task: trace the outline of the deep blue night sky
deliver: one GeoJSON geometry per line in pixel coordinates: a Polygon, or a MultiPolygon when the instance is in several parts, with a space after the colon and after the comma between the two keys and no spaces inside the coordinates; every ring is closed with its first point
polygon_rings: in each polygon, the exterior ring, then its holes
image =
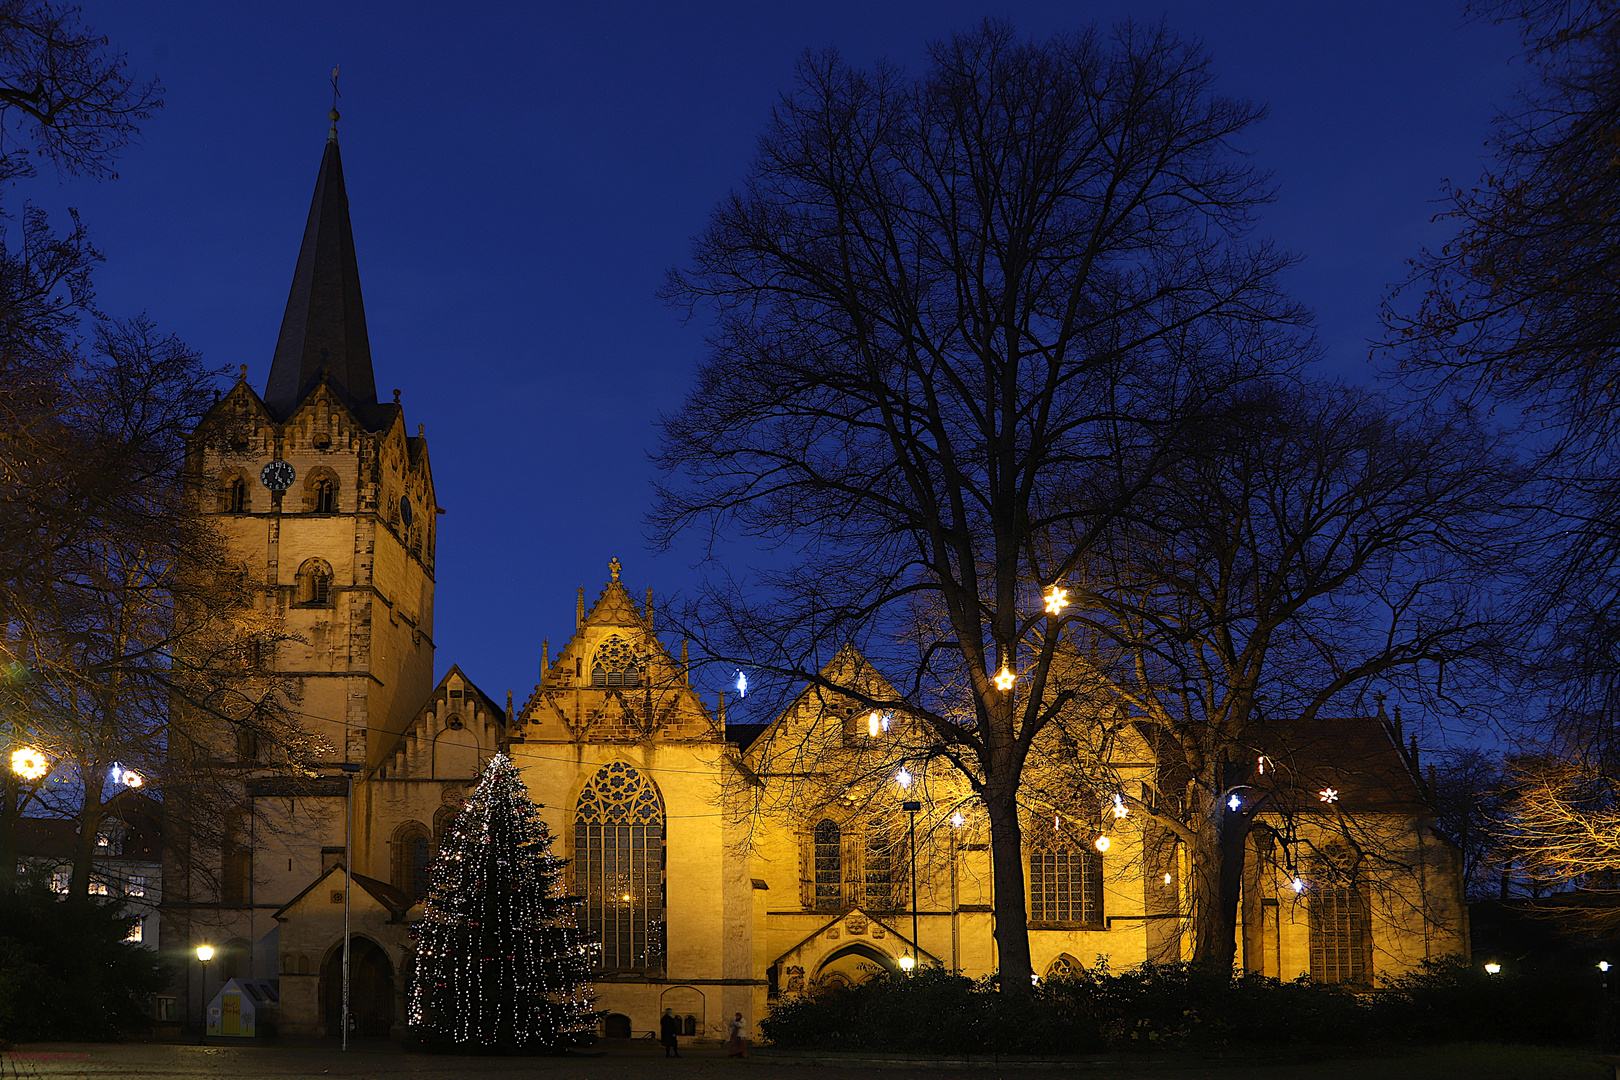
{"type": "Polygon", "coordinates": [[[425,424],[441,505],[436,634],[439,673],[456,662],[492,695],[533,685],[543,636],[558,647],[571,631],[576,587],[594,597],[615,554],[633,591],[673,592],[692,584],[691,553],[650,557],[643,538],[657,412],[677,407],[702,348],[703,326],[686,325],[654,295],[666,268],[681,261],[712,206],[745,172],[757,136],[803,49],[835,45],[858,64],[881,58],[916,68],[927,41],[996,16],[1037,37],[1099,21],[1164,19],[1211,50],[1221,91],[1269,103],[1270,116],[1245,142],[1281,187],[1263,230],[1307,259],[1292,275],[1297,295],[1316,311],[1328,365],[1346,380],[1366,381],[1379,301],[1416,249],[1446,234],[1433,220],[1442,179],[1470,182],[1485,166],[1487,122],[1523,75],[1512,30],[1465,21],[1459,0],[1309,4],[1292,2],[852,3],[224,3],[87,0],[84,18],[166,86],[167,102],[108,183],[27,181],[21,193],[54,210],[78,206],[108,259],[99,277],[100,306],[117,316],[145,312],[219,364],[244,364],[261,393],[326,132],[331,66],[342,63],[341,138],[380,397],[400,387],[408,425],[425,424]]]}

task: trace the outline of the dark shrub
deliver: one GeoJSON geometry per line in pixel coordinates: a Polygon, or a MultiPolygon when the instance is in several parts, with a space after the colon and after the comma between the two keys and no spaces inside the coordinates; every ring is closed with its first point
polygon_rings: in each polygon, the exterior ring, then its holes
{"type": "Polygon", "coordinates": [[[1390,1038],[1415,1041],[1505,1041],[1535,1043],[1582,1043],[1598,1034],[1600,1001],[1599,981],[1595,967],[1564,961],[1538,965],[1524,961],[1508,965],[1500,975],[1488,975],[1481,966],[1456,957],[1426,961],[1414,972],[1387,980],[1375,1004],[1380,1026],[1390,1038]]]}
{"type": "Polygon", "coordinates": [[[10,895],[0,894],[0,1039],[15,1041],[115,1039],[148,1025],[145,998],[165,985],[166,977],[153,951],[124,942],[133,920],[119,915],[116,903],[70,903],[37,886],[10,895]]]}

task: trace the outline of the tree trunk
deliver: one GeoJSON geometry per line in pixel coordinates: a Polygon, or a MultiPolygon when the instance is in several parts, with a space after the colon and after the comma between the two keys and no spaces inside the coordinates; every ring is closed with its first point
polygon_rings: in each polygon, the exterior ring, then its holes
{"type": "Polygon", "coordinates": [[[998,966],[1003,992],[1028,994],[1031,985],[1032,965],[1029,947],[1025,875],[1022,854],[1021,826],[1016,795],[1017,778],[1015,773],[1011,779],[993,778],[986,783],[984,797],[991,834],[995,936],[999,960],[998,966]]]}
{"type": "Polygon", "coordinates": [[[77,816],[78,834],[75,841],[68,897],[71,901],[87,901],[97,850],[97,836],[105,815],[101,786],[106,768],[100,763],[89,763],[81,777],[83,791],[80,810],[77,816]]]}
{"type": "Polygon", "coordinates": [[[1244,848],[1251,817],[1248,807],[1234,811],[1222,802],[1223,793],[1217,789],[1208,793],[1209,806],[1191,848],[1193,954],[1191,960],[1194,964],[1232,971],[1235,965],[1237,919],[1245,852],[1244,848]]]}
{"type": "Polygon", "coordinates": [[[20,813],[20,794],[19,787],[9,767],[9,761],[0,761],[0,894],[9,893],[15,890],[17,878],[17,832],[20,813]]]}

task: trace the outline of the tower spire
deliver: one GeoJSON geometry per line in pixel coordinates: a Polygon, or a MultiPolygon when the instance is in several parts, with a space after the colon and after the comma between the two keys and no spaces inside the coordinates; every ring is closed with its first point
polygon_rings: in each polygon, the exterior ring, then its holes
{"type": "Polygon", "coordinates": [[[322,379],[323,370],[331,386],[370,427],[376,410],[376,392],[348,205],[336,133],[337,109],[330,111],[331,123],[266,389],[265,403],[278,420],[285,420],[322,379]]]}

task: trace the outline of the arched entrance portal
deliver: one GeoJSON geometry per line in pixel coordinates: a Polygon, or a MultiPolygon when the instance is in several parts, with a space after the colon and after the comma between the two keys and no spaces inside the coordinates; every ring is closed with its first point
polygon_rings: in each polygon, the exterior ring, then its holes
{"type": "MultiPolygon", "coordinates": [[[[394,1018],[394,984],[391,965],[384,950],[369,939],[359,936],[352,938],[353,953],[350,970],[350,1007],[355,1023],[351,1034],[366,1037],[387,1037],[394,1018]]],[[[342,945],[332,951],[322,971],[321,987],[327,1035],[342,1035],[341,1017],[343,992],[342,945]]]]}
{"type": "Polygon", "coordinates": [[[885,972],[898,975],[899,970],[893,959],[870,945],[859,943],[854,943],[837,950],[825,959],[817,970],[814,980],[815,985],[821,986],[838,984],[855,985],[869,980],[885,972]]]}

